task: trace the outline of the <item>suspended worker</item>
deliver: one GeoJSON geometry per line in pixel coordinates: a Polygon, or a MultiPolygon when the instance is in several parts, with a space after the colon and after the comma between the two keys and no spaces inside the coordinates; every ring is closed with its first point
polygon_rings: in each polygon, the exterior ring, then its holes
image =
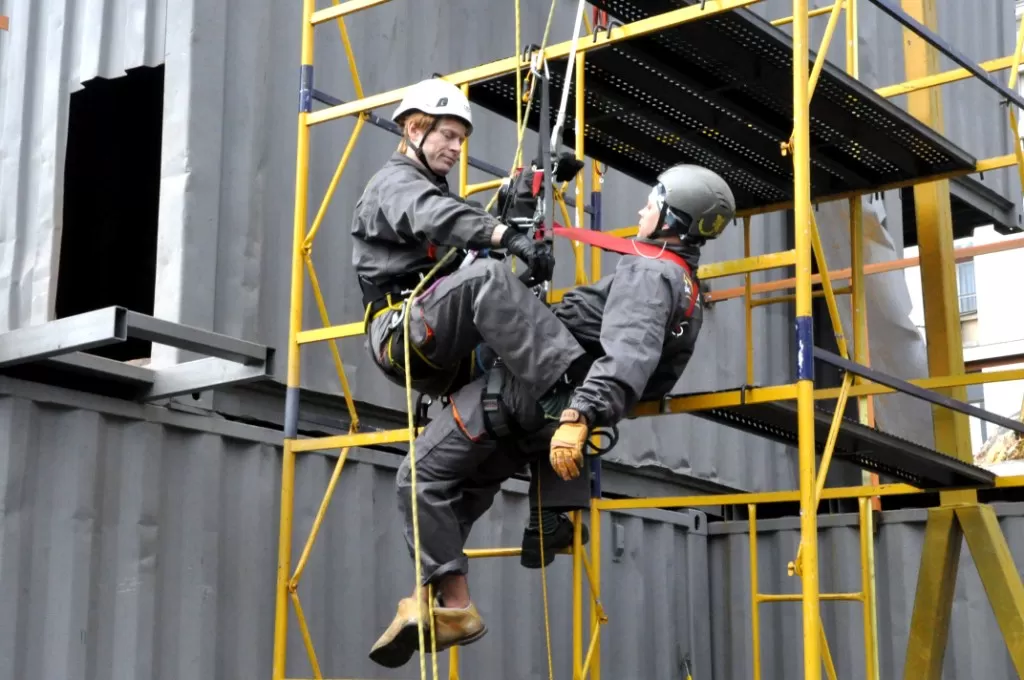
{"type": "Polygon", "coordinates": [[[572,377],[572,366],[585,355],[579,343],[505,263],[483,256],[462,267],[464,252],[502,249],[524,261],[535,282],[550,281],[555,263],[549,244],[531,238],[450,192],[446,177],[459,160],[463,142],[473,132],[471,105],[459,87],[434,77],[412,85],[391,118],[402,127],[402,138],[397,150],[368,183],[355,207],[353,226],[353,260],[366,307],[367,345],[375,363],[390,381],[405,388],[403,317],[409,314],[410,358],[413,390],[435,397],[448,394],[466,381],[475,363],[474,349],[482,343],[492,349],[535,398],[540,398],[558,383],[572,377]],[[410,308],[405,301],[420,282],[453,248],[457,251],[447,265],[434,273],[410,308]]]}
{"type": "MultiPolygon", "coordinates": [[[[486,633],[486,627],[470,596],[464,547],[472,526],[491,505],[501,483],[540,459],[539,474],[531,479],[531,527],[542,525],[544,564],[550,563],[554,550],[548,543],[549,522],[544,490],[560,480],[570,481],[571,490],[561,488],[562,510],[589,508],[590,488],[583,456],[588,437],[597,428],[615,427],[640,400],[660,399],[674,388],[693,354],[704,317],[696,271],[704,242],[718,237],[735,215],[735,200],[727,183],[717,174],[700,166],[677,165],[662,173],[641,212],[637,239],[629,242],[637,254],[624,254],[613,273],[593,284],[573,288],[552,310],[587,350],[590,367],[583,380],[557,388],[555,398],[538,403],[499,358],[486,373],[453,394],[449,405],[416,439],[417,506],[424,599],[429,585],[435,590],[434,617],[437,651],[475,641],[486,633]],[[536,504],[539,484],[541,507],[536,504]]],[[[418,647],[419,602],[415,593],[399,602],[396,616],[369,653],[373,661],[391,668],[406,664],[418,647]]],[[[407,455],[397,474],[396,483],[410,554],[415,555],[410,461],[407,455]]],[[[429,618],[424,620],[426,650],[431,648],[429,618]]]]}

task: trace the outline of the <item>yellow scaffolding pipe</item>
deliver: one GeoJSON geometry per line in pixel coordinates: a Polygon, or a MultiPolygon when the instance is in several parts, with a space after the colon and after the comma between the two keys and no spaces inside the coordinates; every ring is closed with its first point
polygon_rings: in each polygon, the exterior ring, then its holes
{"type": "Polygon", "coordinates": [[[797,422],[800,492],[800,514],[802,555],[801,576],[804,597],[802,604],[804,680],[819,680],[821,676],[821,648],[819,636],[819,598],[816,501],[814,497],[815,469],[815,446],[813,384],[813,339],[811,319],[811,283],[810,222],[811,218],[808,62],[808,37],[807,0],[793,0],[793,135],[794,207],[797,295],[796,308],[798,367],[797,400],[797,422]]]}
{"type": "MultiPolygon", "coordinates": [[[[853,312],[853,358],[860,364],[870,362],[865,302],[861,195],[1016,165],[1024,187],[1024,151],[1018,143],[1012,154],[980,160],[975,168],[818,198],[821,202],[846,198],[850,211],[852,284],[834,290],[811,209],[809,177],[810,159],[808,107],[841,11],[846,10],[846,72],[858,76],[857,0],[843,0],[809,11],[807,0],[793,0],[793,16],[773,21],[773,25],[793,24],[793,130],[784,152],[793,155],[794,200],[740,213],[744,221],[744,258],[701,266],[699,275],[704,279],[743,275],[746,385],[754,383],[752,308],[781,301],[796,302],[799,371],[797,383],[670,399],[664,403],[639,405],[632,415],[638,417],[768,401],[797,400],[800,484],[796,490],[745,494],[610,500],[593,498],[590,510],[591,552],[589,560],[581,545],[582,511],[574,512],[573,558],[573,677],[600,678],[600,625],[608,620],[600,603],[601,510],[748,504],[750,519],[752,631],[755,647],[755,678],[760,678],[758,605],[770,602],[801,602],[804,616],[804,678],[820,678],[822,663],[830,679],[837,677],[819,614],[820,601],[857,601],[864,606],[866,677],[878,678],[871,505],[882,497],[929,492],[906,484],[878,484],[830,489],[824,485],[844,405],[849,398],[857,398],[861,422],[873,425],[872,396],[894,390],[847,374],[840,388],[813,389],[809,306],[814,296],[825,297],[842,356],[848,356],[836,296],[849,293],[853,312]],[[819,593],[816,508],[821,499],[858,499],[862,587],[857,593],[819,593]],[[756,505],[799,501],[801,509],[801,547],[793,567],[803,581],[801,594],[762,594],[757,591],[756,505]],[[750,216],[792,208],[796,230],[794,250],[758,256],[751,255],[750,216]],[[795,266],[795,294],[753,300],[752,272],[795,266]],[[815,465],[812,409],[816,399],[838,399],[820,468],[815,465]],[[830,14],[815,64],[808,71],[809,18],[830,14]],[[585,574],[590,586],[590,642],[583,654],[582,581],[585,574]],[[821,276],[810,277],[811,257],[817,258],[821,276]],[[822,281],[822,291],[811,290],[814,279],[822,281]]],[[[363,334],[360,321],[331,327],[311,258],[313,242],[370,110],[398,101],[406,88],[365,97],[343,16],[382,4],[388,0],[332,0],[333,7],[316,11],[314,0],[304,0],[301,55],[304,83],[312,83],[313,26],[336,19],[351,73],[357,101],[313,112],[310,100],[299,114],[287,380],[289,406],[283,448],[278,570],[272,678],[284,679],[288,605],[291,600],[316,678],[322,677],[297,588],[350,447],[409,442],[409,429],[361,433],[335,340],[363,334]],[[349,434],[301,439],[296,430],[300,346],[329,340],[353,424],[349,434]],[[341,447],[342,451],[294,573],[290,570],[295,454],[341,447]],[[309,126],[348,115],[358,116],[351,136],[312,225],[306,233],[309,160],[309,126]],[[307,267],[323,328],[302,329],[302,267],[307,267]]],[[[620,26],[576,46],[576,157],[584,162],[584,64],[587,51],[757,3],[761,0],[709,0],[700,6],[684,7],[620,26]]],[[[516,55],[446,76],[468,94],[469,83],[515,71],[519,91],[523,66],[517,2],[516,55]]],[[[945,375],[910,381],[929,390],[1024,378],[1024,371],[1014,370],[981,375],[945,375]]],[[[972,76],[964,68],[923,76],[875,91],[884,96],[912,93],[972,76]]],[[[998,525],[971,505],[963,509],[962,524],[978,546],[997,545],[998,525]]],[[[585,229],[585,177],[575,178],[576,220],[571,220],[560,189],[554,195],[566,224],[585,229]]],[[[459,194],[465,196],[499,187],[501,180],[468,184],[468,140],[459,161],[459,194]]],[[[1024,27],[1020,28],[1013,56],[983,62],[982,68],[990,72],[1012,67],[1011,87],[1015,84],[1024,40],[1024,27]]],[[[602,174],[591,159],[591,203],[595,207],[593,225],[599,227],[602,174]]],[[[995,583],[1009,567],[1003,558],[981,560],[985,578],[995,583]]],[[[519,547],[466,550],[473,559],[519,555],[519,547]]],[[[582,244],[573,243],[577,285],[588,282],[582,244]]],[[[571,40],[544,48],[547,60],[570,55],[571,40]]],[[[600,278],[602,251],[591,248],[591,280],[600,278]]],[[[1024,487],[1024,476],[996,479],[996,488],[1024,487]]],[[[449,679],[458,679],[458,649],[451,649],[449,679]]],[[[997,584],[1015,599],[1020,586],[1008,581],[997,584]]],[[[998,613],[1001,625],[1017,614],[1008,609],[998,613]]],[[[932,0],[903,0],[904,4],[925,6],[932,0]]],[[[625,236],[635,234],[635,227],[613,232],[625,236]]],[[[523,111],[517,103],[517,125],[521,127],[523,111]]],[[[1010,125],[1016,126],[1016,113],[1010,109],[1010,125]]]]}
{"type": "MultiPolygon", "coordinates": [[[[823,15],[831,12],[834,6],[842,4],[841,1],[834,4],[808,11],[808,17],[811,18],[823,15]]],[[[774,26],[788,25],[793,22],[793,17],[789,16],[773,20],[770,23],[774,26]]]]}

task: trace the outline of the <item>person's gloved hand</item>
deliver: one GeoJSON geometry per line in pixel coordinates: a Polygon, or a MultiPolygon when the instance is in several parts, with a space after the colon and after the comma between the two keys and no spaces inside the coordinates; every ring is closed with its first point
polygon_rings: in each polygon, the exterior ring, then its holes
{"type": "Polygon", "coordinates": [[[561,415],[560,423],[551,440],[550,447],[550,462],[554,471],[562,479],[567,481],[577,478],[580,474],[583,464],[583,451],[589,432],[589,427],[585,417],[574,409],[564,409],[561,415]]]}
{"type": "Polygon", "coordinates": [[[533,240],[511,228],[507,228],[503,234],[500,242],[502,247],[525,262],[530,270],[532,280],[536,282],[548,281],[552,278],[555,262],[550,247],[542,241],[533,240]]]}

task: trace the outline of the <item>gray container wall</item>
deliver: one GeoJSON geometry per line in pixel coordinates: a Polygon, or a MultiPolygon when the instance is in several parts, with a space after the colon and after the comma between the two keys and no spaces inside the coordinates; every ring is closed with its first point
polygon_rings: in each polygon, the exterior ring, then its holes
{"type": "MultiPolygon", "coordinates": [[[[69,93],[94,74],[113,78],[128,68],[165,62],[165,101],[156,315],[278,347],[280,377],[285,367],[294,193],[300,6],[290,2],[196,1],[129,7],[114,1],[86,10],[75,3],[16,3],[10,10],[15,31],[0,36],[4,75],[2,153],[0,198],[15,208],[0,215],[4,251],[0,281],[7,288],[4,328],[46,320],[55,294],[54,271],[61,219],[61,172],[69,93]],[[82,47],[98,40],[105,50],[82,47]]],[[[512,3],[459,3],[391,3],[354,15],[348,24],[366,93],[373,93],[511,54],[514,50],[514,17],[512,3]]],[[[652,465],[738,488],[776,488],[795,485],[794,460],[780,447],[683,416],[626,424],[614,459],[638,466],[652,465]]],[[[396,145],[394,136],[366,125],[324,222],[313,253],[332,323],[361,319],[359,295],[349,264],[348,230],[350,211],[362,185],[396,145]]],[[[680,391],[732,388],[744,383],[742,305],[733,299],[711,310],[697,355],[678,387],[680,391]]],[[[791,310],[780,306],[755,311],[757,384],[782,383],[793,378],[791,310]]],[[[348,139],[352,121],[334,121],[313,129],[309,201],[311,221],[348,139]]],[[[360,338],[341,342],[350,381],[359,400],[403,409],[402,392],[381,379],[367,360],[360,338]]],[[[316,87],[346,100],[355,97],[339,37],[333,25],[316,29],[316,87]]],[[[515,125],[480,110],[470,153],[502,167],[512,162],[515,125]]],[[[604,227],[633,224],[646,189],[610,171],[603,186],[604,227]]],[[[322,344],[303,349],[303,383],[307,388],[336,394],[339,390],[328,348],[322,344]]],[[[753,253],[785,250],[791,238],[783,214],[753,220],[753,253]]],[[[539,42],[550,5],[542,0],[523,2],[523,43],[539,42]]],[[[705,262],[739,256],[742,250],[741,230],[736,228],[706,252],[705,262]]],[[[572,26],[572,4],[558,4],[550,41],[567,39],[572,26]]],[[[307,284],[305,327],[320,324],[307,284]]],[[[179,360],[175,351],[156,347],[156,365],[179,360]]],[[[772,17],[788,14],[786,2],[756,8],[772,17]]],[[[741,284],[735,279],[713,281],[714,289],[741,284]]],[[[534,136],[526,136],[527,150],[535,148],[534,136]]],[[[611,271],[613,258],[605,258],[604,272],[611,271]]],[[[562,261],[568,264],[568,247],[561,247],[562,261]]],[[[755,282],[781,274],[755,275],[755,282]]],[[[474,170],[471,180],[486,179],[474,170]]]]}
{"type": "MultiPolygon", "coordinates": [[[[87,2],[83,0],[15,0],[4,4],[4,13],[10,17],[10,31],[0,31],[0,205],[0,288],[0,331],[46,321],[52,317],[56,290],[56,272],[62,223],[63,179],[69,97],[91,78],[114,78],[137,66],[156,66],[164,62],[168,2],[161,0],[87,2]]],[[[171,22],[182,22],[185,7],[177,7],[171,22]]],[[[174,154],[173,148],[165,145],[164,159],[174,154]]]]}
{"type": "MultiPolygon", "coordinates": [[[[300,7],[296,2],[186,2],[127,13],[120,3],[87,13],[67,4],[52,8],[48,23],[19,4],[10,9],[16,31],[0,37],[5,65],[5,86],[4,169],[0,191],[18,211],[4,211],[8,299],[6,328],[46,320],[56,287],[48,249],[58,237],[60,218],[60,165],[64,144],[68,93],[89,76],[115,77],[126,68],[159,63],[166,52],[164,134],[155,315],[278,347],[280,377],[285,371],[294,191],[300,7]],[[102,70],[77,69],[77,51],[47,27],[57,22],[110,46],[102,70]],[[18,111],[19,94],[26,95],[34,108],[18,111]],[[42,96],[45,82],[56,94],[42,96]]],[[[493,3],[485,13],[478,3],[462,0],[457,3],[391,3],[357,14],[347,22],[367,94],[512,54],[514,50],[514,15],[511,3],[493,3]]],[[[627,423],[615,458],[632,464],[657,465],[737,487],[790,485],[794,479],[787,463],[778,469],[779,448],[681,416],[654,427],[647,423],[627,423]]],[[[349,212],[365,181],[390,153],[397,139],[367,124],[327,214],[313,253],[333,323],[361,319],[360,297],[349,264],[349,212]]],[[[742,304],[730,300],[710,312],[698,354],[680,389],[685,391],[735,387],[743,383],[742,304]]],[[[780,308],[756,311],[758,382],[786,382],[791,374],[789,313],[780,308]]],[[[314,216],[353,126],[350,120],[317,126],[312,133],[310,220],[314,216]]],[[[351,383],[359,400],[403,410],[403,393],[381,379],[367,360],[360,338],[340,343],[351,383]]],[[[347,100],[355,97],[337,30],[327,25],[317,30],[315,87],[347,100]]],[[[515,145],[514,125],[480,110],[470,153],[500,166],[510,165],[515,145]]],[[[647,190],[611,171],[603,185],[604,227],[632,225],[647,190]]],[[[328,349],[321,344],[303,350],[303,384],[309,389],[337,394],[340,390],[328,349]]],[[[753,253],[773,252],[786,248],[788,239],[782,215],[754,220],[753,253]]],[[[523,42],[540,42],[549,4],[536,0],[523,3],[523,42]]],[[[739,228],[707,250],[707,261],[735,257],[743,251],[739,228]]],[[[572,27],[572,7],[559,3],[550,41],[567,39],[572,27]]],[[[157,346],[153,362],[158,365],[178,360],[174,351],[157,346]]],[[[320,322],[307,284],[306,327],[320,322]]],[[[714,287],[739,285],[735,279],[715,282],[714,287]]],[[[568,266],[570,250],[562,246],[559,254],[568,266]]],[[[605,257],[604,272],[612,271],[614,258],[605,257]]],[[[525,142],[528,151],[536,147],[532,133],[525,142]]],[[[472,180],[490,179],[474,171],[472,180]]]]}
{"type": "MultiPolygon", "coordinates": [[[[906,510],[885,512],[878,525],[875,545],[878,657],[881,678],[902,678],[925,528],[926,510],[906,510]]],[[[713,618],[714,678],[753,678],[748,525],[745,521],[712,524],[710,529],[711,609],[713,618]]],[[[1017,677],[973,560],[964,543],[961,552],[942,679],[949,680],[975,679],[1007,680],[1017,677]]],[[[762,603],[760,613],[762,679],[769,680],[798,677],[802,675],[802,631],[800,603],[762,603]]],[[[819,551],[822,592],[853,592],[861,590],[859,534],[856,515],[820,517],[819,551]]],[[[787,576],[786,564],[794,558],[800,539],[798,519],[758,521],[759,588],[761,593],[800,593],[800,578],[787,576]]],[[[865,678],[862,606],[854,602],[826,602],[820,607],[838,678],[865,678]]],[[[995,508],[1016,565],[1024,565],[1024,507],[1020,504],[995,504],[995,508]]]]}
{"type": "MultiPolygon", "coordinates": [[[[183,257],[206,258],[218,243],[260,242],[250,258],[238,249],[218,249],[215,281],[188,281],[197,305],[183,308],[183,320],[283,346],[286,340],[294,132],[297,43],[299,16],[295,8],[269,3],[246,7],[244,14],[228,4],[228,22],[194,49],[210,49],[210,55],[198,57],[208,67],[203,76],[224,88],[223,109],[210,115],[232,122],[224,128],[231,142],[204,144],[196,148],[215,152],[193,158],[193,168],[230,162],[232,180],[209,205],[219,211],[206,220],[189,223],[203,226],[183,257]],[[257,34],[267,22],[282,28],[269,37],[273,58],[258,52],[235,60],[223,57],[224,36],[257,34]],[[264,104],[252,107],[253,96],[245,91],[263,67],[269,70],[268,83],[255,99],[264,104]],[[261,203],[262,224],[244,219],[254,201],[261,203]],[[266,180],[262,194],[245,192],[258,178],[266,180]],[[252,287],[241,288],[241,271],[253,272],[252,287]],[[218,224],[217,235],[205,231],[208,223],[218,224]],[[215,300],[205,294],[211,285],[216,292],[215,300]],[[237,300],[254,303],[244,310],[237,300]],[[238,158],[237,149],[250,150],[238,158]]],[[[447,3],[441,13],[433,3],[388,4],[350,18],[348,25],[366,93],[397,87],[437,72],[449,72],[514,53],[514,8],[508,3],[493,3],[485,14],[477,3],[447,3]]],[[[793,483],[789,471],[777,472],[780,448],[740,435],[675,418],[662,424],[632,423],[623,426],[623,439],[611,459],[639,465],[654,465],[736,487],[757,487],[767,477],[771,486],[793,483]]],[[[348,228],[351,208],[366,180],[393,149],[397,139],[386,132],[366,126],[328,212],[313,255],[334,322],[360,319],[362,311],[349,261],[348,228]]],[[[679,389],[687,391],[739,386],[743,381],[742,305],[734,301],[722,304],[711,313],[699,352],[679,389]]],[[[757,313],[759,381],[785,382],[790,376],[788,311],[775,308],[757,313]]],[[[342,342],[349,377],[358,399],[402,410],[404,394],[378,377],[376,368],[367,363],[361,339],[342,342]]],[[[315,212],[353,125],[339,120],[314,128],[310,211],[315,212]]],[[[315,86],[345,100],[355,96],[338,36],[333,28],[317,31],[315,86]]],[[[469,146],[472,155],[500,166],[510,165],[515,147],[514,124],[478,109],[476,131],[469,146]]],[[[647,189],[610,171],[603,186],[604,227],[633,225],[647,189]]],[[[337,382],[326,346],[303,351],[303,383],[313,390],[337,392],[337,382]]],[[[754,253],[784,250],[788,239],[780,216],[756,220],[753,243],[754,253]]],[[[524,2],[523,43],[541,40],[548,3],[524,2]]],[[[707,260],[733,258],[742,252],[742,235],[738,228],[707,253],[707,260]]],[[[566,40],[572,28],[572,6],[558,4],[550,41],[566,40]]],[[[307,326],[319,323],[311,301],[306,308],[307,326]]],[[[528,152],[535,148],[535,137],[529,134],[523,144],[528,152]]],[[[560,256],[568,266],[570,250],[561,243],[560,256]]],[[[168,80],[176,78],[174,64],[168,61],[168,80]]],[[[470,181],[490,179],[473,170],[470,181]]],[[[604,272],[610,271],[615,258],[605,258],[604,272]]],[[[210,23],[197,25],[197,31],[212,30],[210,23]]],[[[717,282],[723,286],[739,284],[739,280],[717,282]]],[[[557,283],[571,283],[566,272],[557,283]]],[[[389,115],[391,106],[377,112],[389,115]]]]}
{"type": "MultiPolygon", "coordinates": [[[[273,638],[281,458],[276,431],[4,379],[0,379],[0,593],[5,612],[0,633],[0,680],[36,677],[89,680],[112,678],[270,678],[273,638]]],[[[325,677],[408,678],[418,674],[416,661],[394,672],[375,666],[365,655],[392,617],[397,599],[411,592],[414,576],[395,505],[394,478],[397,456],[359,450],[350,454],[298,590],[325,677]]],[[[605,515],[604,604],[611,619],[602,632],[604,677],[679,678],[683,655],[706,668],[710,657],[706,531],[701,515],[659,511],[605,515]],[[612,558],[611,523],[620,524],[623,552],[612,558]]],[[[476,677],[489,665],[491,678],[547,677],[541,575],[510,558],[473,561],[470,574],[472,593],[491,630],[484,639],[462,651],[464,677],[476,677]]],[[[470,536],[470,547],[518,547],[527,512],[526,484],[509,482],[470,536]]],[[[571,560],[560,556],[547,572],[551,635],[556,678],[571,674],[571,560]]],[[[300,555],[336,459],[309,453],[297,465],[293,565],[300,555]]],[[[288,677],[313,677],[293,613],[289,630],[288,677]]],[[[442,677],[447,677],[447,657],[440,659],[442,677]]]]}

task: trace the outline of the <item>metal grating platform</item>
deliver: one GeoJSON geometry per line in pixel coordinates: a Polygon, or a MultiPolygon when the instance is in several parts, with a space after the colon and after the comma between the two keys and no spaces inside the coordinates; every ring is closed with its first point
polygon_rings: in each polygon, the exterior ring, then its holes
{"type": "MultiPolygon", "coordinates": [[[[789,36],[747,10],[738,10],[588,52],[585,61],[585,148],[588,155],[646,184],[652,184],[658,172],[672,164],[691,161],[721,173],[734,189],[740,211],[792,200],[793,173],[790,159],[780,153],[780,144],[789,139],[792,129],[792,44],[789,36]]],[[[975,167],[976,159],[833,65],[825,63],[811,104],[812,196],[821,197],[975,167]]],[[[474,102],[514,121],[515,74],[474,83],[469,94],[474,102]]],[[[595,0],[593,4],[624,24],[668,10],[697,3],[675,0],[595,0]]],[[[564,80],[566,59],[549,62],[553,126],[564,80]]],[[[574,147],[574,90],[571,86],[562,143],[574,147]]],[[[541,98],[537,92],[529,118],[530,128],[538,130],[541,98]]]]}
{"type": "MultiPolygon", "coordinates": [[[[858,466],[925,489],[977,486],[994,486],[995,476],[992,472],[914,443],[860,424],[849,419],[843,419],[833,453],[834,460],[843,460],[858,466]]],[[[692,415],[792,446],[797,446],[797,407],[795,401],[744,405],[692,412],[692,415]]],[[[821,456],[831,426],[832,414],[816,408],[815,413],[815,441],[817,452],[821,456]]]]}

